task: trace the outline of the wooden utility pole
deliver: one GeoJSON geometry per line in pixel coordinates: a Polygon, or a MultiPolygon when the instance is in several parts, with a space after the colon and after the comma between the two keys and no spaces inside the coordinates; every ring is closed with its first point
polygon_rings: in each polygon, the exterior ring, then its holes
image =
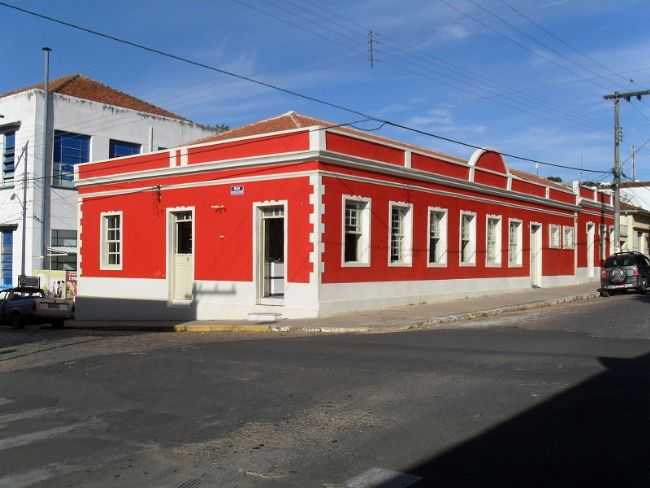
{"type": "Polygon", "coordinates": [[[614,104],[614,151],[613,182],[612,187],[614,191],[614,223],[615,245],[616,251],[620,251],[620,196],[621,180],[620,147],[622,140],[622,132],[620,124],[620,100],[624,99],[629,102],[633,97],[640,101],[643,96],[650,95],[650,90],[640,90],[642,91],[616,92],[604,96],[604,100],[613,100],[614,104]]]}

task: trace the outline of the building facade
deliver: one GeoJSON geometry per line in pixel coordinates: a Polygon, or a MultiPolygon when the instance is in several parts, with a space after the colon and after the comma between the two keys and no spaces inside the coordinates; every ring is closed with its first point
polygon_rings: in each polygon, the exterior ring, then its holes
{"type": "Polygon", "coordinates": [[[621,240],[621,251],[637,251],[648,255],[650,252],[650,211],[644,209],[625,202],[621,202],[620,228],[621,240]]]}
{"type": "Polygon", "coordinates": [[[77,198],[73,179],[75,166],[79,163],[153,151],[166,147],[172,147],[203,137],[216,134],[214,130],[205,128],[172,113],[78,74],[50,81],[50,117],[49,144],[45,148],[45,93],[41,85],[18,90],[0,96],[0,152],[3,156],[0,171],[0,287],[15,285],[22,268],[22,238],[25,230],[25,274],[30,275],[39,269],[75,270],[77,261],[77,198]],[[22,228],[23,205],[26,205],[26,229],[22,228]],[[22,197],[26,175],[26,202],[22,197]]]}
{"type": "Polygon", "coordinates": [[[76,180],[79,193],[79,290],[77,313],[81,319],[205,319],[244,318],[261,314],[275,314],[289,318],[326,316],[336,313],[537,287],[566,285],[597,279],[599,267],[609,248],[613,225],[610,193],[590,188],[567,187],[509,168],[497,151],[479,150],[467,161],[291,112],[281,116],[232,130],[202,143],[149,154],[77,166],[76,180]]]}

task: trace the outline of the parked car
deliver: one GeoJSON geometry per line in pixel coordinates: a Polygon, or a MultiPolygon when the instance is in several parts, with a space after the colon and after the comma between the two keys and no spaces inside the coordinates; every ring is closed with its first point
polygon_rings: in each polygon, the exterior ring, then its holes
{"type": "Polygon", "coordinates": [[[646,293],[650,282],[650,260],[643,254],[639,252],[620,252],[612,255],[607,258],[601,270],[601,288],[599,289],[601,296],[607,296],[616,291],[632,289],[642,293],[646,293]]]}
{"type": "Polygon", "coordinates": [[[54,328],[63,328],[65,320],[73,317],[74,307],[72,300],[48,297],[41,288],[25,287],[17,287],[9,289],[0,290],[0,323],[8,324],[15,328],[21,328],[28,324],[51,323],[54,328]]]}

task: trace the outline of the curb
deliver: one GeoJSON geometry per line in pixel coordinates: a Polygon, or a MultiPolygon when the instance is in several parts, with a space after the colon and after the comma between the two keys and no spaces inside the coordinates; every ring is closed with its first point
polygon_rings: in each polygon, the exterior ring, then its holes
{"type": "Polygon", "coordinates": [[[434,317],[429,319],[411,322],[405,321],[404,325],[399,326],[329,327],[298,327],[261,324],[193,324],[147,325],[138,324],[124,325],[96,325],[88,324],[84,325],[66,324],[67,329],[87,330],[149,332],[202,333],[236,333],[240,334],[287,333],[293,332],[311,334],[329,334],[382,333],[401,332],[411,330],[423,330],[453,323],[497,316],[509,313],[550,307],[559,305],[589,301],[599,297],[599,293],[595,291],[586,294],[570,296],[485,310],[434,317]]]}
{"type": "Polygon", "coordinates": [[[408,328],[421,328],[432,327],[438,325],[462,321],[466,321],[497,316],[509,313],[550,307],[559,305],[589,301],[599,297],[599,293],[597,291],[584,294],[558,298],[549,300],[509,306],[486,310],[438,317],[423,321],[416,324],[411,324],[408,328]]]}

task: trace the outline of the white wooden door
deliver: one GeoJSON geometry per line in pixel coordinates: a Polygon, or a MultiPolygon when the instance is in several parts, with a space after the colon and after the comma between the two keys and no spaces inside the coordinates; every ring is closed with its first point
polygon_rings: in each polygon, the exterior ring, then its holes
{"type": "Polygon", "coordinates": [[[193,295],[194,266],[193,243],[193,220],[191,211],[172,212],[171,219],[171,242],[172,246],[171,261],[171,296],[173,301],[180,301],[191,300],[193,295]]]}
{"type": "Polygon", "coordinates": [[[284,299],[286,276],[286,245],[285,241],[286,229],[284,206],[260,207],[258,215],[258,236],[256,249],[258,273],[258,303],[269,305],[283,305],[284,299]]]}
{"type": "Polygon", "coordinates": [[[542,232],[541,225],[537,224],[531,224],[530,231],[530,268],[531,286],[536,287],[541,287],[542,265],[542,232]]]}
{"type": "Polygon", "coordinates": [[[588,273],[590,277],[594,277],[594,260],[595,238],[595,225],[592,223],[587,223],[587,243],[586,247],[587,257],[587,261],[588,273]]]}

